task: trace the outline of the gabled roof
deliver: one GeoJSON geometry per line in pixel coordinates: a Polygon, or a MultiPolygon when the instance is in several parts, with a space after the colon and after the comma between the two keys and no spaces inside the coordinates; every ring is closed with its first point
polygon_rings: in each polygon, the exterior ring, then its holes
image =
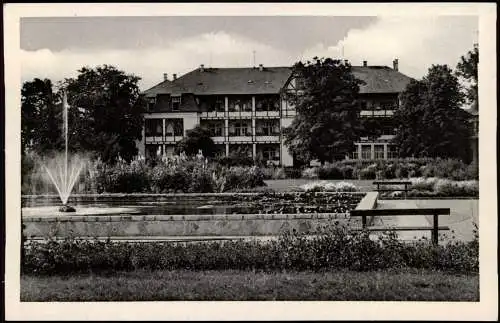
{"type": "Polygon", "coordinates": [[[413,78],[411,78],[387,66],[352,66],[352,71],[356,78],[363,80],[366,84],[364,85],[360,85],[360,94],[377,93],[398,93],[403,91],[413,78]]]}
{"type": "Polygon", "coordinates": [[[278,94],[291,75],[291,67],[266,67],[261,71],[257,68],[205,68],[202,72],[199,68],[184,75],[173,81],[164,82],[144,92],[147,96],[159,93],[170,93],[175,90],[185,89],[184,93],[193,93],[197,95],[208,95],[245,94],[278,94]]]}
{"type": "MultiPolygon", "coordinates": [[[[286,84],[292,73],[292,67],[266,67],[261,71],[257,68],[214,68],[196,69],[172,81],[165,81],[143,92],[147,96],[153,96],[160,93],[167,94],[193,93],[197,95],[218,95],[241,94],[278,94],[286,84]]],[[[412,79],[409,77],[393,69],[386,66],[352,66],[353,75],[367,83],[360,86],[360,94],[375,93],[398,93],[402,91],[412,79]]]]}

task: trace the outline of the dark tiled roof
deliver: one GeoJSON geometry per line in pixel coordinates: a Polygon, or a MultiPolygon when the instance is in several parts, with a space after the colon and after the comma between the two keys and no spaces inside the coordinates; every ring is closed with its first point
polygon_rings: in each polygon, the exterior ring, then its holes
{"type": "MultiPolygon", "coordinates": [[[[184,93],[193,93],[197,95],[256,94],[266,94],[279,93],[286,83],[291,74],[291,67],[265,67],[262,72],[257,68],[205,68],[203,72],[199,69],[194,70],[184,75],[173,81],[165,81],[143,92],[148,96],[163,93],[177,94],[184,93]]],[[[369,93],[397,93],[402,91],[412,79],[405,75],[386,66],[371,66],[365,67],[357,66],[353,66],[352,70],[355,76],[363,80],[366,84],[360,86],[360,93],[364,94],[369,93]]]]}
{"type": "Polygon", "coordinates": [[[402,92],[412,79],[409,77],[387,66],[353,66],[352,69],[353,74],[359,79],[363,80],[366,84],[360,86],[360,93],[364,94],[371,93],[397,93],[402,92]]]}

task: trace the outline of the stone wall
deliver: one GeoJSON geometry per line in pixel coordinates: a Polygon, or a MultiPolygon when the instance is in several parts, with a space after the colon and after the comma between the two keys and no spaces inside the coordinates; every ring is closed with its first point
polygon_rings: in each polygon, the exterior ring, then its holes
{"type": "Polygon", "coordinates": [[[40,238],[48,236],[65,237],[69,236],[80,237],[153,237],[187,236],[191,237],[204,236],[271,236],[278,235],[282,230],[295,229],[299,232],[307,232],[336,221],[346,222],[348,216],[344,214],[252,214],[234,215],[149,215],[89,216],[23,217],[23,222],[26,226],[24,233],[29,238],[40,238]]]}

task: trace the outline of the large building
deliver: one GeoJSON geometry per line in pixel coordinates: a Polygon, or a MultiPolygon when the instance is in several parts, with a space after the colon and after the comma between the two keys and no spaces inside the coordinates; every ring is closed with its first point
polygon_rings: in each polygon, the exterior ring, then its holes
{"type": "MultiPolygon", "coordinates": [[[[206,126],[211,132],[213,140],[219,148],[218,153],[226,156],[235,151],[273,163],[285,166],[293,166],[293,158],[283,143],[282,129],[290,125],[295,115],[295,109],[286,98],[292,95],[297,95],[299,91],[296,80],[293,76],[291,67],[266,67],[262,66],[246,68],[209,68],[202,66],[178,78],[174,73],[172,81],[164,73],[164,81],[144,92],[148,104],[142,141],[139,145],[140,153],[148,158],[157,155],[172,155],[177,142],[181,140],[187,131],[198,125],[206,126]]],[[[356,149],[346,158],[357,159],[388,159],[396,157],[396,149],[389,143],[394,134],[394,127],[391,123],[393,111],[399,106],[399,94],[412,79],[398,71],[398,62],[396,58],[392,68],[385,66],[369,66],[365,60],[362,66],[353,66],[352,71],[357,78],[363,80],[365,84],[360,86],[361,116],[367,118],[379,118],[382,129],[381,135],[376,138],[360,138],[356,145],[356,149]]]]}

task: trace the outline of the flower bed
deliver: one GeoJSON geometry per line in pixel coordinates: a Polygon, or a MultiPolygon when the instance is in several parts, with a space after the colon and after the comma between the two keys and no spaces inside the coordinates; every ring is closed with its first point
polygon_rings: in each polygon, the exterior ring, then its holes
{"type": "MultiPolygon", "coordinates": [[[[457,181],[446,179],[432,177],[430,178],[410,178],[412,185],[411,185],[407,195],[409,197],[433,198],[444,197],[468,197],[479,198],[479,183],[477,180],[457,181]]],[[[393,192],[384,192],[379,196],[384,197],[401,197],[403,193],[402,191],[395,191],[393,192]]]]}

